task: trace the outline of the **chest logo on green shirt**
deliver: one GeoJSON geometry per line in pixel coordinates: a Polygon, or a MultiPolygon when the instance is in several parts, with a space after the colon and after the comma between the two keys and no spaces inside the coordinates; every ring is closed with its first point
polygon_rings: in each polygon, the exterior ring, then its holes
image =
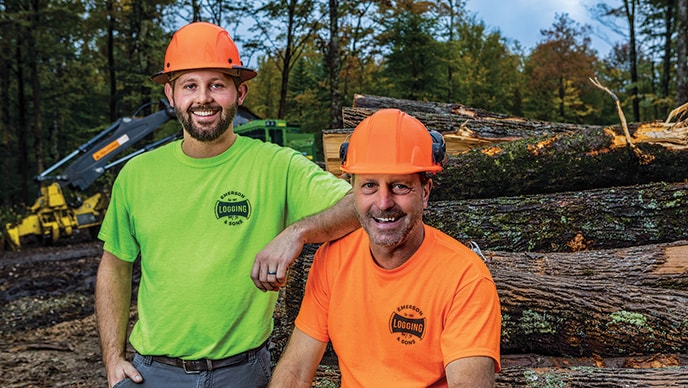
{"type": "Polygon", "coordinates": [[[240,225],[249,219],[251,215],[252,207],[250,202],[243,193],[232,191],[228,191],[220,196],[215,205],[215,214],[217,219],[221,220],[226,224],[231,226],[240,225]]]}
{"type": "Polygon", "coordinates": [[[421,309],[413,305],[403,305],[396,308],[392,313],[389,322],[389,329],[391,334],[395,336],[398,342],[405,345],[413,345],[420,341],[424,338],[426,325],[426,320],[421,309]]]}

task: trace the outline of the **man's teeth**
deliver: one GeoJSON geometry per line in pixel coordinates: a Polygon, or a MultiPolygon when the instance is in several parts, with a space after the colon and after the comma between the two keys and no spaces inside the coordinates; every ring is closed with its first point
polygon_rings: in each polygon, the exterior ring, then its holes
{"type": "Polygon", "coordinates": [[[375,218],[376,221],[381,222],[393,222],[397,219],[395,218],[375,218]]]}
{"type": "Polygon", "coordinates": [[[214,114],[214,111],[209,110],[205,110],[203,111],[194,111],[195,116],[196,115],[203,116],[210,116],[214,114]]]}

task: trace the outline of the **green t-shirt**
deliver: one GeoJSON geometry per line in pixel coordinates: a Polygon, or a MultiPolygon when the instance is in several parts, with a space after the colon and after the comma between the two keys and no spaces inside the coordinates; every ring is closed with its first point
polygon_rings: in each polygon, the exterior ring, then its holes
{"type": "Polygon", "coordinates": [[[256,254],[290,223],[328,208],[339,200],[351,188],[348,183],[325,171],[295,151],[239,135],[229,150],[215,157],[203,159],[190,158],[182,152],[180,140],[134,158],[125,165],[113,185],[111,201],[99,235],[106,250],[123,260],[133,262],[140,253],[142,273],[138,293],[138,319],[130,336],[130,342],[139,353],[146,355],[165,355],[190,359],[227,357],[259,346],[272,332],[272,316],[277,293],[259,291],[249,277],[256,254]]]}

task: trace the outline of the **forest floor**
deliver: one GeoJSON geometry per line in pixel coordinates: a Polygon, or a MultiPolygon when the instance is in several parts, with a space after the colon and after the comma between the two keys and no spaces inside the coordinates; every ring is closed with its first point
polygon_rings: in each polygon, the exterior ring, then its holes
{"type": "MultiPolygon", "coordinates": [[[[102,254],[102,243],[77,240],[72,243],[58,246],[29,248],[18,252],[0,252],[0,388],[33,387],[107,387],[106,377],[100,351],[94,312],[94,292],[97,268],[102,254]]],[[[323,365],[319,370],[314,387],[334,387],[339,385],[339,376],[336,369],[323,365]]],[[[278,326],[273,334],[284,342],[290,329],[278,326]]],[[[278,315],[286,311],[278,307],[276,311],[276,322],[284,322],[278,315]]],[[[135,306],[131,313],[132,319],[136,317],[135,306]]],[[[128,354],[132,356],[132,349],[128,349],[128,354]]]]}

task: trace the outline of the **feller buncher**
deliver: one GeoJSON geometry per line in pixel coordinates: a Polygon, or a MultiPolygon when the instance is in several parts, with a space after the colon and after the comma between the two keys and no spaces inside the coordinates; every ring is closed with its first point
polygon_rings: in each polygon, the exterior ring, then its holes
{"type": "MultiPolygon", "coordinates": [[[[40,184],[40,195],[28,210],[28,215],[16,223],[7,223],[3,235],[6,246],[13,250],[20,250],[21,247],[34,242],[43,245],[54,243],[64,238],[72,236],[76,230],[86,230],[92,235],[98,231],[109,202],[109,194],[105,191],[99,192],[83,200],[77,195],[73,201],[66,194],[85,190],[106,171],[141,153],[151,150],[181,137],[181,131],[150,144],[145,145],[121,158],[114,161],[112,159],[126,149],[136,144],[171,119],[176,117],[174,110],[166,100],[161,100],[161,110],[141,118],[127,117],[121,118],[66,157],[47,169],[34,179],[40,184]],[[80,156],[65,168],[61,174],[50,175],[76,157],[80,156]]],[[[311,160],[315,157],[314,135],[309,133],[301,133],[298,127],[288,124],[283,120],[254,120],[235,126],[234,131],[238,134],[259,139],[295,149],[311,160]]],[[[137,112],[149,105],[145,104],[137,112]]]]}
{"type": "MultiPolygon", "coordinates": [[[[143,118],[127,117],[121,118],[70,154],[34,178],[40,184],[40,195],[29,209],[29,214],[16,223],[9,223],[5,225],[4,235],[5,245],[14,250],[18,250],[26,243],[35,241],[41,244],[49,244],[70,236],[77,230],[85,229],[91,232],[98,230],[109,202],[109,195],[103,190],[83,200],[77,195],[71,201],[65,194],[66,190],[84,190],[109,169],[135,156],[178,138],[181,134],[177,133],[145,146],[117,160],[111,160],[126,149],[136,144],[171,119],[176,117],[174,110],[165,100],[161,100],[162,109],[143,118]],[[50,175],[77,156],[80,156],[66,167],[61,174],[50,175]]],[[[149,105],[145,104],[137,112],[149,105]]]]}

